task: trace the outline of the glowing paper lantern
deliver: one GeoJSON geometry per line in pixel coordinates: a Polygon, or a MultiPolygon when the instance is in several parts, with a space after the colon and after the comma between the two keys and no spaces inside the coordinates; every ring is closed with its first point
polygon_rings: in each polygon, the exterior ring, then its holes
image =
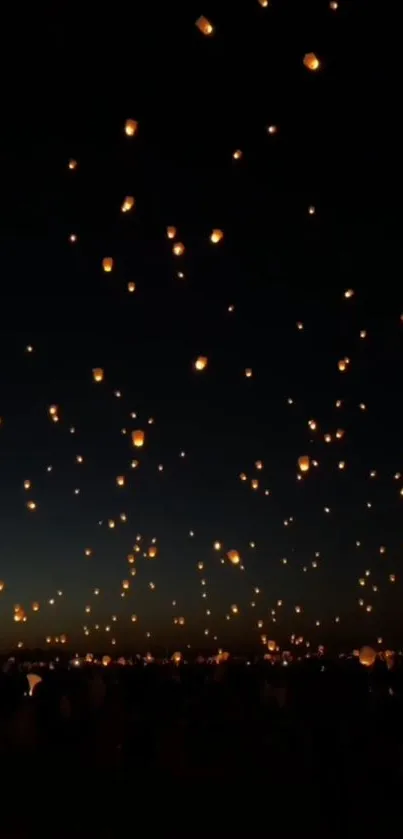
{"type": "Polygon", "coordinates": [[[126,120],[126,121],[124,129],[127,136],[132,137],[137,133],[138,127],[138,122],[132,119],[131,119],[126,120]]]}
{"type": "Polygon", "coordinates": [[[320,65],[320,62],[315,53],[311,52],[304,55],[303,62],[304,66],[311,71],[315,71],[319,69],[320,65]]]}
{"type": "Polygon", "coordinates": [[[310,466],[310,459],[308,455],[304,455],[299,457],[298,461],[298,465],[301,472],[306,472],[309,470],[310,466]]]}
{"type": "Polygon", "coordinates": [[[157,555],[157,548],[155,545],[151,545],[148,549],[148,557],[151,558],[155,558],[157,555]]]}
{"type": "Polygon", "coordinates": [[[98,383],[103,381],[104,379],[104,371],[102,368],[98,367],[92,370],[93,378],[94,382],[98,383]]]}
{"type": "Polygon", "coordinates": [[[166,230],[167,235],[168,239],[174,239],[176,235],[177,231],[176,227],[174,226],[168,226],[166,230]]]}
{"type": "Polygon", "coordinates": [[[102,665],[106,667],[107,666],[111,663],[111,657],[107,655],[104,655],[102,658],[102,665]]]}
{"type": "Polygon", "coordinates": [[[364,646],[360,649],[359,656],[359,660],[361,664],[367,667],[371,667],[374,663],[376,659],[376,653],[372,647],[368,646],[364,646]]]}
{"type": "Polygon", "coordinates": [[[213,26],[208,19],[204,16],[200,16],[196,21],[196,25],[200,32],[207,36],[212,35],[214,30],[213,26]]]}
{"type": "Polygon", "coordinates": [[[182,653],[178,651],[172,655],[171,660],[172,660],[174,664],[179,665],[182,660],[182,653]]]}
{"type": "Polygon", "coordinates": [[[105,257],[102,261],[102,267],[105,273],[106,272],[111,272],[113,268],[113,258],[111,257],[105,257]]]}
{"type": "Polygon", "coordinates": [[[238,551],[236,550],[231,550],[227,552],[227,557],[232,564],[237,566],[240,562],[240,556],[238,551]]]}
{"type": "Polygon", "coordinates": [[[201,371],[205,369],[207,367],[208,361],[207,357],[203,356],[199,356],[195,361],[194,363],[194,367],[197,371],[201,371]]]}
{"type": "Polygon", "coordinates": [[[224,234],[222,230],[220,229],[213,229],[213,230],[210,236],[210,241],[213,243],[219,243],[223,238],[224,234]]]}
{"type": "Polygon", "coordinates": [[[121,211],[122,213],[126,213],[130,211],[134,206],[135,202],[135,200],[133,196],[126,196],[121,206],[121,211]]]}
{"type": "Polygon", "coordinates": [[[27,676],[27,680],[29,684],[29,694],[31,697],[36,686],[42,682],[42,678],[38,675],[34,673],[28,673],[27,676]]]}
{"type": "Polygon", "coordinates": [[[174,255],[179,256],[183,255],[185,248],[184,244],[181,242],[176,242],[173,246],[172,250],[174,254],[174,255]]]}
{"type": "Polygon", "coordinates": [[[274,652],[276,649],[276,643],[274,640],[270,640],[267,642],[267,646],[270,652],[274,652]]]}
{"type": "Polygon", "coordinates": [[[142,447],[144,444],[145,439],[145,435],[144,431],[140,430],[136,430],[132,432],[132,442],[135,447],[142,447]]]}

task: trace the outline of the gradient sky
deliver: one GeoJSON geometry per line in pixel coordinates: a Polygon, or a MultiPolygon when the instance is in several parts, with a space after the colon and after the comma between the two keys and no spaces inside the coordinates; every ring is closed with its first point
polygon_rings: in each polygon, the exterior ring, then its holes
{"type": "Polygon", "coordinates": [[[78,23],[74,8],[25,23],[21,36],[22,81],[13,82],[1,145],[2,211],[0,501],[1,505],[0,578],[6,584],[0,600],[1,644],[43,644],[46,636],[63,633],[82,650],[132,646],[140,649],[155,644],[201,647],[259,641],[261,631],[285,643],[293,631],[316,643],[357,644],[382,636],[388,644],[400,642],[402,480],[393,479],[403,469],[401,435],[402,298],[396,279],[398,244],[390,186],[396,160],[392,120],[394,93],[391,57],[376,61],[369,34],[382,31],[381,8],[375,17],[366,3],[342,2],[335,12],[326,3],[274,2],[266,9],[251,0],[235,13],[229,6],[201,10],[216,27],[209,39],[194,26],[201,9],[193,4],[139,10],[135,27],[117,15],[78,23]],[[145,548],[157,537],[158,559],[137,559],[137,576],[130,579],[126,559],[138,533],[145,548]],[[297,459],[302,453],[318,459],[319,467],[297,482],[297,459]],[[172,223],[187,249],[183,257],[175,258],[165,232],[172,223]],[[146,446],[137,456],[128,436],[134,427],[147,430],[146,446]],[[219,562],[232,547],[240,551],[246,571],[219,562]],[[319,72],[310,74],[301,60],[311,50],[322,60],[319,72]],[[29,619],[23,626],[12,621],[14,604],[23,604],[29,619]],[[126,118],[139,120],[138,136],[130,140],[123,131],[126,118]],[[137,209],[123,216],[119,208],[126,194],[135,196],[137,209]],[[208,370],[196,375],[191,364],[200,353],[208,357],[208,370]],[[110,532],[104,522],[123,512],[129,519],[110,532]],[[95,386],[90,373],[95,365],[105,368],[105,382],[95,386]],[[343,440],[326,445],[322,435],[344,428],[343,440]],[[208,239],[213,227],[224,230],[224,240],[214,247],[208,239]],[[104,256],[115,258],[114,272],[105,275],[100,266],[104,256]],[[47,413],[51,403],[60,407],[60,423],[52,424],[47,413]],[[346,355],[352,360],[348,372],[341,375],[336,363],[346,355]],[[132,579],[129,595],[121,599],[121,580],[132,579]],[[241,614],[227,622],[225,616],[235,602],[241,614]],[[364,589],[357,584],[367,568],[372,572],[364,589]],[[187,617],[183,629],[172,624],[174,615],[187,617]],[[360,596],[374,608],[370,614],[357,604],[360,596]],[[127,476],[125,489],[114,486],[118,474],[127,476]],[[24,507],[29,497],[39,505],[33,514],[24,507]],[[252,477],[261,479],[257,493],[249,485],[252,477]],[[312,417],[320,427],[314,434],[307,425],[312,417]],[[70,157],[79,162],[75,172],[67,168],[70,157]],[[222,541],[222,553],[211,549],[215,539],[222,541]],[[141,461],[137,471],[128,467],[135,456],[141,461]],[[127,293],[128,281],[136,282],[136,294],[127,293]],[[22,488],[26,478],[33,482],[30,494],[22,488]],[[259,458],[265,466],[259,474],[253,466],[259,458]]]}

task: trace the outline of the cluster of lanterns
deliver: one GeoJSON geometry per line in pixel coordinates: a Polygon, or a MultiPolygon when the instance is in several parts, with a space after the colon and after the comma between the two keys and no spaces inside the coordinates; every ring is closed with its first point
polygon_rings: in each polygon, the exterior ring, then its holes
{"type": "MultiPolygon", "coordinates": [[[[275,626],[279,618],[279,611],[285,602],[283,597],[272,599],[264,618],[258,613],[263,587],[254,580],[250,586],[249,601],[245,603],[233,592],[227,602],[228,613],[222,616],[227,622],[233,618],[241,621],[249,608],[254,614],[254,625],[259,631],[269,627],[277,638],[275,626]],[[229,601],[236,598],[238,603],[229,601]]],[[[155,538],[144,543],[140,535],[126,556],[125,570],[119,577],[119,596],[129,602],[137,582],[137,569],[141,564],[138,560],[156,560],[155,564],[148,563],[147,569],[158,567],[160,557],[164,552],[157,546],[155,538]]],[[[228,548],[223,541],[217,540],[213,544],[213,558],[216,564],[225,566],[225,572],[234,581],[241,571],[246,578],[248,574],[246,551],[241,544],[240,549],[228,548]]],[[[318,467],[320,458],[316,459],[316,448],[310,449],[310,440],[304,443],[299,450],[312,452],[298,455],[298,451],[292,454],[292,464],[297,463],[297,478],[306,489],[313,476],[314,470],[309,474],[312,466],[318,467]],[[307,475],[305,483],[302,475],[307,475]]],[[[120,431],[125,436],[132,456],[132,448],[139,449],[145,448],[145,455],[152,447],[152,434],[147,435],[147,446],[145,430],[139,428],[131,429],[135,422],[146,426],[144,418],[138,418],[133,411],[127,423],[120,431]]],[[[208,558],[204,557],[197,562],[198,582],[205,618],[204,635],[210,635],[210,619],[212,611],[209,600],[208,585],[208,558]]],[[[173,225],[167,225],[163,234],[166,250],[177,258],[186,255],[188,244],[185,236],[173,225]],[[184,242],[179,239],[178,235],[184,238],[184,242]]],[[[314,433],[315,441],[314,446],[319,445],[319,438],[322,443],[333,444],[335,440],[343,440],[346,431],[342,428],[327,430],[323,433],[320,429],[320,419],[307,419],[308,414],[304,420],[304,428],[314,433]]],[[[267,471],[268,458],[265,457],[265,466],[262,459],[254,460],[254,468],[260,476],[248,477],[245,472],[240,473],[239,478],[246,488],[253,490],[255,495],[253,501],[257,501],[262,492],[262,480],[267,471]]],[[[103,280],[109,285],[114,279],[120,268],[119,255],[102,257],[102,252],[96,256],[96,270],[100,275],[113,273],[113,277],[103,280]]],[[[26,610],[19,604],[14,606],[13,619],[16,624],[25,624],[32,613],[43,612],[46,600],[42,598],[31,602],[31,607],[26,610]]],[[[110,510],[112,516],[102,519],[102,525],[107,529],[103,532],[112,531],[110,538],[114,539],[121,526],[127,523],[127,513],[110,510]]],[[[136,210],[136,201],[135,196],[121,192],[118,197],[116,209],[120,224],[130,224],[130,216],[127,222],[122,220],[118,208],[120,202],[120,213],[124,215],[129,214],[136,210]]],[[[123,492],[115,492],[116,497],[125,497],[129,488],[129,477],[134,473],[125,470],[124,465],[118,463],[119,474],[111,477],[111,484],[123,492]]],[[[208,381],[210,368],[214,366],[214,358],[206,355],[192,356],[191,368],[196,374],[207,370],[206,377],[199,377],[199,382],[208,381]]],[[[259,376],[259,367],[241,366],[237,371],[248,394],[252,391],[259,376]],[[243,379],[252,380],[246,384],[243,379]]],[[[95,356],[94,363],[105,362],[108,375],[106,381],[104,367],[92,367],[92,383],[105,385],[96,391],[102,395],[107,389],[109,374],[107,360],[95,356]]],[[[302,58],[301,73],[307,78],[306,70],[313,74],[322,69],[323,63],[315,52],[307,52],[302,58]]],[[[212,228],[208,227],[203,235],[208,247],[225,243],[229,233],[220,228],[212,228]]],[[[178,614],[186,611],[183,605],[172,600],[172,622],[175,627],[186,628],[191,622],[185,614],[178,614]]],[[[347,373],[351,368],[351,360],[349,356],[340,355],[335,357],[332,363],[338,380],[348,381],[350,377],[338,377],[336,369],[341,373],[347,373]]],[[[364,646],[358,653],[359,662],[366,667],[372,667],[378,655],[372,647],[364,646]]],[[[198,32],[207,37],[215,35],[215,27],[209,19],[202,15],[195,22],[198,32]]],[[[50,403],[47,409],[48,420],[63,427],[64,412],[56,403],[50,403]]],[[[275,123],[265,126],[268,137],[266,141],[273,148],[282,139],[283,133],[275,123]]],[[[136,138],[140,127],[136,120],[129,118],[123,124],[123,132],[126,138],[136,138]]],[[[278,643],[263,632],[259,638],[270,654],[275,654],[279,649],[278,643]]],[[[289,603],[289,610],[296,624],[305,617],[304,605],[289,603]]],[[[118,622],[118,609],[116,614],[112,614],[103,628],[112,645],[116,645],[116,638],[110,634],[112,625],[118,622]]],[[[302,568],[304,573],[319,567],[319,552],[315,552],[314,557],[306,561],[302,568]]],[[[370,573],[362,572],[363,576],[358,577],[361,595],[368,589],[370,573]]],[[[311,643],[298,632],[291,635],[291,643],[299,646],[311,643]]],[[[67,634],[55,636],[46,636],[46,643],[64,644],[67,640],[67,634]]],[[[307,323],[298,320],[295,325],[302,340],[308,329],[307,323]]],[[[341,296],[346,300],[354,299],[351,305],[355,304],[355,292],[353,288],[347,288],[341,296]]],[[[38,503],[26,495],[26,510],[34,512],[38,507],[38,503]]],[[[232,159],[237,162],[244,160],[244,153],[241,148],[234,148],[232,159]]],[[[361,598],[357,601],[367,614],[371,614],[373,606],[361,598]]],[[[291,529],[294,524],[294,516],[287,513],[283,520],[284,526],[291,529]]],[[[83,552],[91,567],[94,557],[93,548],[85,548],[83,552]]],[[[90,615],[96,610],[92,602],[81,606],[85,615],[90,615]]],[[[129,620],[133,624],[142,624],[142,615],[131,612],[129,620]]],[[[92,594],[101,601],[104,588],[97,585],[92,588],[92,594]]],[[[77,160],[70,158],[67,165],[69,171],[75,172],[79,166],[77,160]]],[[[31,492],[33,484],[31,478],[26,478],[22,485],[25,492],[31,492]]],[[[312,204],[303,210],[310,216],[318,216],[317,208],[312,204]]],[[[128,279],[126,287],[128,292],[132,294],[136,291],[136,282],[128,279]]],[[[82,626],[84,634],[89,635],[93,628],[99,630],[100,624],[82,626]]],[[[183,653],[175,652],[171,660],[178,665],[183,661],[183,653]]],[[[385,574],[390,583],[396,583],[397,574],[388,570],[385,574]]],[[[84,451],[85,461],[83,455],[76,455],[75,464],[80,465],[87,462],[87,456],[84,451]]],[[[337,468],[342,472],[346,470],[347,461],[342,459],[337,461],[337,468]]],[[[148,579],[147,586],[149,592],[154,593],[158,584],[148,579]]],[[[39,678],[32,673],[29,680],[33,690],[39,678]]],[[[285,569],[291,564],[288,557],[283,556],[280,560],[285,569]]],[[[106,668],[111,662],[111,656],[105,655],[101,661],[106,668]]],[[[140,460],[131,460],[130,467],[134,470],[140,466],[140,460]]],[[[331,0],[329,8],[335,12],[339,5],[335,0],[331,0]]],[[[218,653],[217,661],[226,661],[228,653],[218,653]]],[[[367,338],[367,329],[361,329],[359,333],[360,340],[367,338]]],[[[29,343],[26,347],[26,353],[31,355],[35,349],[29,343]]],[[[77,234],[70,234],[69,240],[72,244],[77,242],[77,234]]],[[[337,399],[334,406],[339,410],[343,405],[343,400],[337,399]]],[[[269,0],[258,0],[263,9],[269,5],[269,0]]],[[[371,585],[371,590],[376,594],[379,586],[374,581],[371,585]]],[[[366,411],[366,402],[357,402],[360,410],[366,411]]],[[[54,606],[57,597],[47,599],[47,605],[54,606]]],[[[211,252],[220,251],[225,254],[225,244],[222,248],[211,248],[211,252]]],[[[175,261],[176,266],[182,267],[187,259],[175,261]]],[[[254,551],[257,544],[253,541],[249,541],[249,548],[254,551]]],[[[123,396],[119,390],[114,390],[114,396],[119,399],[123,396]]],[[[163,464],[159,463],[154,469],[163,472],[163,464]]],[[[0,580],[0,593],[6,588],[4,582],[0,580]]],[[[86,373],[91,385],[91,366],[86,373]]],[[[321,621],[318,617],[315,622],[315,627],[321,627],[321,621]]],[[[327,504],[322,508],[328,514],[331,508],[327,504]]],[[[234,304],[227,307],[228,312],[234,312],[234,304]]],[[[338,614],[334,619],[334,623],[339,624],[340,618],[338,614]]],[[[70,425],[69,432],[75,434],[75,427],[70,425]]],[[[289,396],[288,404],[293,406],[294,400],[289,396]]],[[[270,491],[266,488],[263,495],[270,496],[270,491]]],[[[206,352],[205,345],[201,344],[198,348],[206,352]]],[[[211,223],[221,222],[213,216],[211,223]]],[[[194,530],[189,532],[190,539],[194,537],[194,530]]],[[[184,458],[185,452],[181,449],[180,458],[184,458]]],[[[145,636],[151,637],[151,633],[148,629],[145,636]]],[[[153,419],[149,418],[148,424],[153,425],[153,419]]],[[[182,278],[184,273],[178,272],[177,276],[182,278]]],[[[212,632],[212,637],[215,641],[218,637],[212,632]]],[[[76,488],[74,492],[79,495],[80,489],[76,488]]],[[[370,476],[376,477],[375,469],[370,476]]],[[[203,40],[203,46],[209,46],[203,40]]],[[[340,348],[340,354],[346,349],[340,348]]],[[[403,496],[403,487],[399,492],[403,496]]],[[[312,85],[317,83],[312,78],[312,85]]],[[[122,124],[119,129],[122,134],[122,124]]],[[[346,479],[340,475],[340,480],[346,479]]],[[[151,654],[148,661],[152,661],[151,654]]],[[[353,352],[354,367],[355,357],[353,352]]]]}

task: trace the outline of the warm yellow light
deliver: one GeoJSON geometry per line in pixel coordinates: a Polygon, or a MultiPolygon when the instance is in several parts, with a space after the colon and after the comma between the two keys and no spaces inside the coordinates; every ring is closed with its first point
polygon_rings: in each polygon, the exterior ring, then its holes
{"type": "Polygon", "coordinates": [[[111,257],[105,257],[102,261],[102,267],[105,273],[106,272],[111,272],[113,268],[113,258],[111,257]]]}
{"type": "Polygon", "coordinates": [[[359,653],[359,660],[362,665],[369,667],[373,665],[376,659],[376,652],[371,647],[367,646],[363,646],[359,653]]]}
{"type": "Polygon", "coordinates": [[[213,229],[213,230],[210,236],[210,241],[213,243],[219,243],[223,238],[224,234],[222,230],[220,229],[213,229]]]}
{"type": "Polygon", "coordinates": [[[136,286],[135,282],[129,281],[127,287],[129,292],[131,293],[135,292],[136,288],[136,286]]]}
{"type": "Polygon", "coordinates": [[[71,170],[75,170],[77,167],[77,161],[74,159],[70,159],[68,163],[68,168],[71,170]]]}
{"type": "Polygon", "coordinates": [[[301,472],[306,472],[309,470],[310,466],[310,459],[308,455],[304,455],[299,457],[298,461],[298,465],[301,472]]]}
{"type": "Polygon", "coordinates": [[[124,129],[127,136],[133,137],[137,132],[138,128],[138,122],[132,119],[127,119],[125,125],[124,129]]]}
{"type": "Polygon", "coordinates": [[[183,255],[185,248],[184,244],[181,242],[176,242],[173,246],[172,250],[174,254],[174,255],[179,256],[183,255]]]}
{"type": "Polygon", "coordinates": [[[238,149],[234,151],[232,156],[234,160],[239,160],[241,159],[243,154],[241,150],[239,149],[238,149]]]}
{"type": "Polygon", "coordinates": [[[207,367],[208,361],[207,357],[205,356],[200,356],[195,360],[194,364],[194,368],[198,371],[202,371],[207,367]]]}
{"type": "Polygon", "coordinates": [[[240,562],[240,555],[238,551],[236,550],[231,550],[227,552],[227,557],[232,564],[237,566],[240,562]]]}
{"type": "Polygon", "coordinates": [[[168,239],[174,239],[176,235],[177,231],[176,227],[174,226],[168,226],[166,230],[167,235],[168,239]]]}
{"type": "Polygon", "coordinates": [[[208,19],[204,16],[200,16],[196,21],[196,25],[200,32],[207,36],[213,34],[214,28],[208,19]]]}
{"type": "Polygon", "coordinates": [[[126,196],[123,201],[121,207],[121,211],[122,213],[126,213],[130,211],[134,206],[135,204],[135,200],[133,196],[126,196]]]}
{"type": "Polygon", "coordinates": [[[145,435],[144,431],[140,430],[136,430],[132,432],[132,442],[134,446],[138,448],[143,446],[144,444],[145,439],[145,435]]]}
{"type": "Polygon", "coordinates": [[[252,368],[246,368],[245,371],[245,376],[246,378],[250,378],[254,375],[253,374],[252,368]]]}
{"type": "Polygon", "coordinates": [[[315,71],[319,69],[320,65],[320,62],[315,53],[311,52],[304,55],[303,62],[304,66],[311,71],[315,71]]]}

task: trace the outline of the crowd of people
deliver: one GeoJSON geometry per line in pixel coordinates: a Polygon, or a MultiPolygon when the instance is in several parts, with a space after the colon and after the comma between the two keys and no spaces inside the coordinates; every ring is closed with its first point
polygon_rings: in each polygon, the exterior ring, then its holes
{"type": "Polygon", "coordinates": [[[200,835],[208,829],[226,835],[246,832],[253,836],[272,829],[285,836],[289,830],[310,828],[310,835],[338,836],[356,821],[363,828],[373,825],[376,816],[391,817],[397,808],[403,777],[403,668],[377,660],[371,668],[364,668],[356,659],[332,660],[321,657],[287,663],[260,661],[249,663],[229,659],[222,663],[147,662],[142,659],[108,666],[83,661],[42,665],[6,661],[0,674],[0,751],[4,803],[0,836],[26,836],[33,818],[38,819],[42,835],[116,836],[120,819],[126,820],[130,831],[170,829],[176,835],[200,835]],[[34,672],[41,680],[31,679],[34,672]]]}

